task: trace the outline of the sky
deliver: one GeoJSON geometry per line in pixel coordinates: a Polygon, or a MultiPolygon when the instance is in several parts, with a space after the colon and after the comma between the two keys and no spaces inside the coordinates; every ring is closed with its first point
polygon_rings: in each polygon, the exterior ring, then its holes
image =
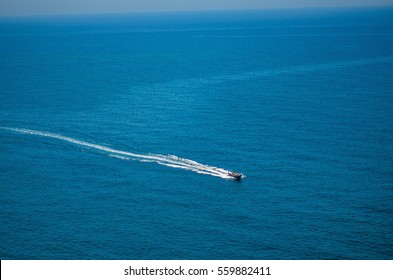
{"type": "Polygon", "coordinates": [[[286,8],[320,7],[349,6],[374,6],[393,5],[393,0],[0,0],[0,16],[39,15],[66,14],[103,13],[134,12],[155,12],[178,11],[222,10],[251,9],[286,8]]]}

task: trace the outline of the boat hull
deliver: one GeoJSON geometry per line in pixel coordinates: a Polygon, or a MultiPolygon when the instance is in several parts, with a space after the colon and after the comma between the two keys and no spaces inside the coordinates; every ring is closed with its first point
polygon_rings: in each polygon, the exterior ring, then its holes
{"type": "Polygon", "coordinates": [[[242,178],[242,174],[241,174],[234,172],[229,172],[228,175],[229,176],[236,180],[240,180],[242,178]]]}

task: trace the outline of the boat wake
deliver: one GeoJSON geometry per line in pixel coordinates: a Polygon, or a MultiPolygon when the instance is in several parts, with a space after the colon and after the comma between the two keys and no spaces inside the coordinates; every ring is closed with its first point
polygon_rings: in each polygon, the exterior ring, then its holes
{"type": "Polygon", "coordinates": [[[107,153],[108,156],[124,160],[135,160],[141,162],[151,162],[170,167],[192,171],[197,173],[228,179],[234,179],[234,177],[229,175],[229,170],[202,164],[192,160],[178,157],[174,155],[152,154],[141,154],[115,149],[105,146],[83,141],[73,138],[49,132],[20,128],[0,127],[0,129],[11,131],[23,134],[47,137],[64,141],[77,145],[101,151],[107,153]]]}

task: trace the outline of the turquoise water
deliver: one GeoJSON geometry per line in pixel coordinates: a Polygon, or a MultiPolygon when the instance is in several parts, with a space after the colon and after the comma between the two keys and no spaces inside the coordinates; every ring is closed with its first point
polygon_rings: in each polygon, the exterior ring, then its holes
{"type": "Polygon", "coordinates": [[[360,9],[290,10],[196,13],[70,16],[0,19],[0,252],[1,259],[392,259],[393,252],[393,9],[360,9]],[[241,172],[246,177],[239,182],[228,177],[227,170],[241,172]]]}

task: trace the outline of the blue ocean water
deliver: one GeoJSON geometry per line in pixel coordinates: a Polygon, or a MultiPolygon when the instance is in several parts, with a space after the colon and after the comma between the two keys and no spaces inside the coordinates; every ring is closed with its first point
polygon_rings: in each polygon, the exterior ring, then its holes
{"type": "Polygon", "coordinates": [[[393,8],[363,8],[354,9],[291,10],[112,15],[0,18],[0,259],[392,259],[393,252],[393,8]],[[226,169],[240,172],[246,176],[240,182],[227,177],[226,169]]]}

